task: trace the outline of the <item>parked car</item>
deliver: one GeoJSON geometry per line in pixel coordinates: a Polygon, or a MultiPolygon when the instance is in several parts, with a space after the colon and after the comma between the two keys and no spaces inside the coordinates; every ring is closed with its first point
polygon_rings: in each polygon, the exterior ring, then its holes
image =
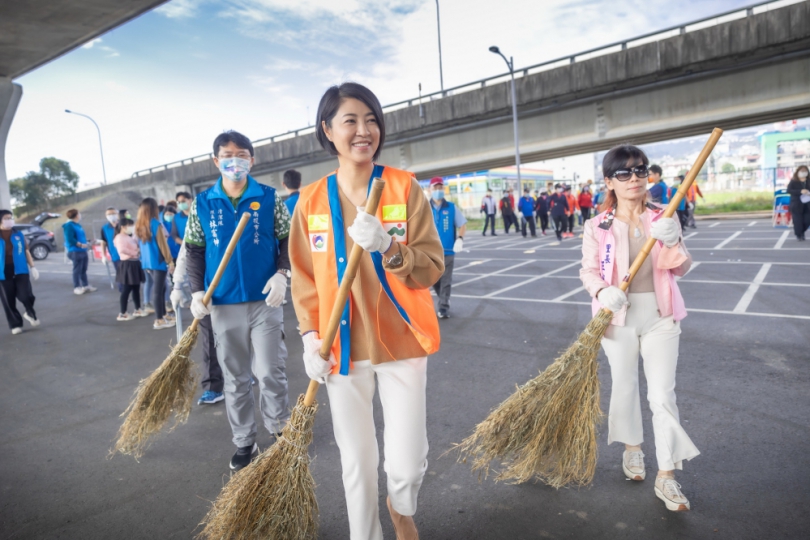
{"type": "Polygon", "coordinates": [[[55,251],[57,248],[53,232],[48,231],[40,226],[49,219],[58,218],[61,214],[43,212],[34,219],[32,224],[18,224],[13,227],[13,230],[22,232],[33,258],[37,260],[42,260],[46,259],[51,251],[55,251]]]}

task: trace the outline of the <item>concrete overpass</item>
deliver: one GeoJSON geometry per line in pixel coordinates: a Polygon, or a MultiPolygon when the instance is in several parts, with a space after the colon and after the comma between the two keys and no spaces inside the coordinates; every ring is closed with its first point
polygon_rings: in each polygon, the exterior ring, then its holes
{"type": "MultiPolygon", "coordinates": [[[[731,129],[810,115],[810,0],[760,13],[743,8],[734,20],[695,30],[687,25],[671,37],[630,41],[521,70],[517,82],[521,160],[525,162],[606,149],[619,142],[630,141],[640,144],[705,133],[715,126],[731,129]]],[[[387,141],[380,162],[412,170],[421,177],[461,173],[514,164],[514,155],[508,75],[492,81],[479,81],[424,102],[421,106],[414,100],[386,108],[387,141]]],[[[307,182],[316,180],[337,166],[335,160],[320,149],[311,128],[257,142],[255,176],[264,183],[279,186],[281,173],[288,168],[299,168],[307,182]]],[[[207,155],[135,173],[139,184],[183,186],[201,187],[212,183],[218,174],[207,155]]]]}
{"type": "Polygon", "coordinates": [[[4,0],[0,6],[0,208],[10,208],[10,198],[5,166],[5,147],[8,133],[16,110],[22,96],[22,86],[11,81],[29,72],[122,24],[164,3],[167,0],[4,0]]]}

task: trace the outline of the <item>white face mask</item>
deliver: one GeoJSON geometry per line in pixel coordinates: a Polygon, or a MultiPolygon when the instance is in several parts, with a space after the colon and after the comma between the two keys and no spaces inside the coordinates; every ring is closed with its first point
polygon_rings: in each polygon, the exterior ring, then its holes
{"type": "Polygon", "coordinates": [[[803,179],[808,177],[808,172],[805,170],[803,170],[798,172],[798,177],[803,179]]]}
{"type": "Polygon", "coordinates": [[[250,170],[250,160],[236,157],[224,158],[220,160],[219,168],[223,176],[234,182],[240,182],[246,178],[250,170]]]}
{"type": "Polygon", "coordinates": [[[110,224],[115,225],[119,220],[119,216],[116,214],[110,214],[112,215],[107,215],[106,218],[110,224]]]}
{"type": "Polygon", "coordinates": [[[5,229],[11,229],[15,224],[15,220],[13,219],[3,219],[2,222],[2,228],[5,229]]]}
{"type": "Polygon", "coordinates": [[[130,235],[130,236],[134,234],[135,230],[135,227],[133,226],[129,226],[127,227],[126,228],[126,234],[130,235]]]}

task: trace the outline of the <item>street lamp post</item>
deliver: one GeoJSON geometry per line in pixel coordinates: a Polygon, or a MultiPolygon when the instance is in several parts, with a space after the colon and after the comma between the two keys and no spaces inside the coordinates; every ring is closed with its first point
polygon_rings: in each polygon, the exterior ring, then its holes
{"type": "Polygon", "coordinates": [[[514,136],[515,146],[515,159],[517,175],[518,193],[522,195],[522,185],[520,169],[519,137],[518,132],[518,121],[517,110],[516,93],[514,73],[514,64],[512,56],[508,60],[502,53],[497,46],[490,46],[489,51],[499,55],[504,59],[509,69],[511,77],[511,94],[514,136]]]}
{"type": "Polygon", "coordinates": [[[103,176],[103,182],[105,186],[107,184],[106,171],[104,162],[103,151],[100,129],[98,125],[90,116],[80,113],[66,109],[65,110],[66,113],[73,114],[84,117],[90,120],[95,126],[97,130],[98,134],[100,152],[103,176]]]}
{"type": "Polygon", "coordinates": [[[439,11],[439,0],[436,0],[437,20],[438,39],[438,43],[440,71],[440,85],[442,96],[444,96],[443,77],[442,59],[441,44],[440,16],[439,11]]]}

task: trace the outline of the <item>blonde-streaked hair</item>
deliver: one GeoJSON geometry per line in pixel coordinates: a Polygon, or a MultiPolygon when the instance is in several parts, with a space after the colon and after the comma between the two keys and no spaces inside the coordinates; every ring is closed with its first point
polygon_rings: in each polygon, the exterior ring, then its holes
{"type": "Polygon", "coordinates": [[[152,240],[151,227],[151,220],[159,217],[158,205],[155,198],[147,197],[140,203],[135,224],[135,236],[143,242],[148,242],[152,240]]]}

